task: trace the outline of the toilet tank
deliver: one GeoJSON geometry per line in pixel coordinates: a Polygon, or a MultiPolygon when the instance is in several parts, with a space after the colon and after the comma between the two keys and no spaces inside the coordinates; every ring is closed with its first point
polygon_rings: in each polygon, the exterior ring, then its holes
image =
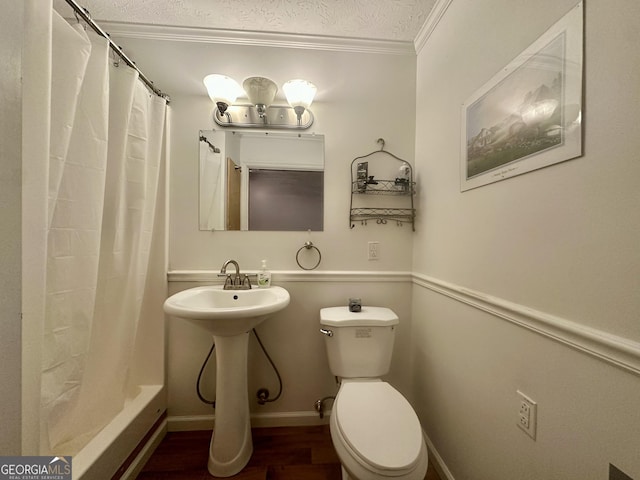
{"type": "Polygon", "coordinates": [[[363,306],[360,312],[350,312],[347,306],[323,308],[320,311],[320,322],[325,338],[325,343],[331,372],[336,376],[346,378],[373,378],[385,375],[389,371],[395,335],[395,329],[399,321],[397,316],[390,308],[363,306]]]}

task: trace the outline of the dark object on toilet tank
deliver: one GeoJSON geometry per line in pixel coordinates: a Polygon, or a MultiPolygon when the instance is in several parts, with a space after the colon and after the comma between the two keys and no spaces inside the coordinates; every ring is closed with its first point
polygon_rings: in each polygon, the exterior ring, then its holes
{"type": "Polygon", "coordinates": [[[361,312],[362,305],[361,304],[361,299],[359,298],[350,298],[349,301],[349,311],[352,312],[361,312]]]}

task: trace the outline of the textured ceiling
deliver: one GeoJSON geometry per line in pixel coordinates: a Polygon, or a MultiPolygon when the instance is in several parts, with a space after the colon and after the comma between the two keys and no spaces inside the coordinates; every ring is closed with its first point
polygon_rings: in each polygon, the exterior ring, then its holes
{"type": "MultiPolygon", "coordinates": [[[[102,21],[186,27],[191,27],[299,34],[413,42],[437,0],[76,0],[88,10],[98,23],[102,21]]],[[[55,0],[54,5],[62,4],[64,0],[55,0]]]]}

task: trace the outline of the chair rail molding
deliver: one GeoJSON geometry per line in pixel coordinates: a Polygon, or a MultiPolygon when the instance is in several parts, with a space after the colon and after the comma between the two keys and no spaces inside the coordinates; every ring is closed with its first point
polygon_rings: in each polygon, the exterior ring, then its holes
{"type": "MultiPolygon", "coordinates": [[[[561,343],[640,376],[640,343],[602,330],[586,326],[573,321],[506,300],[425,275],[413,272],[402,271],[289,271],[272,271],[273,282],[298,282],[385,283],[392,282],[412,284],[438,293],[561,343]]],[[[223,283],[216,270],[174,270],[167,273],[168,282],[190,282],[223,283]]],[[[254,270],[245,273],[256,273],[254,270]]]]}
{"type": "Polygon", "coordinates": [[[567,319],[543,312],[512,302],[421,274],[413,273],[413,280],[414,284],[445,296],[483,311],[586,353],[634,374],[640,375],[640,343],[629,339],[611,334],[605,331],[583,325],[567,319]]]}
{"type": "MultiPolygon", "coordinates": [[[[281,271],[272,271],[272,281],[276,282],[403,282],[412,283],[412,273],[407,271],[320,271],[316,270],[312,271],[298,271],[294,270],[288,271],[283,270],[281,271]]],[[[168,282],[194,282],[223,283],[224,279],[218,276],[218,271],[208,270],[174,270],[167,273],[168,282]]],[[[242,273],[255,274],[258,270],[243,270],[242,273]]]]}

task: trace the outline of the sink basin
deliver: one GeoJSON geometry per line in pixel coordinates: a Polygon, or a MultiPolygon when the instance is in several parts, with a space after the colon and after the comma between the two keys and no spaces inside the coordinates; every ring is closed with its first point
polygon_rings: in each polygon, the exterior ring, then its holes
{"type": "Polygon", "coordinates": [[[267,316],[284,308],[289,304],[290,298],[288,291],[281,287],[277,286],[262,289],[258,288],[247,290],[224,290],[221,285],[191,288],[177,293],[168,298],[164,304],[164,309],[167,314],[193,321],[213,334],[219,336],[232,336],[247,332],[265,320],[267,316]]]}

